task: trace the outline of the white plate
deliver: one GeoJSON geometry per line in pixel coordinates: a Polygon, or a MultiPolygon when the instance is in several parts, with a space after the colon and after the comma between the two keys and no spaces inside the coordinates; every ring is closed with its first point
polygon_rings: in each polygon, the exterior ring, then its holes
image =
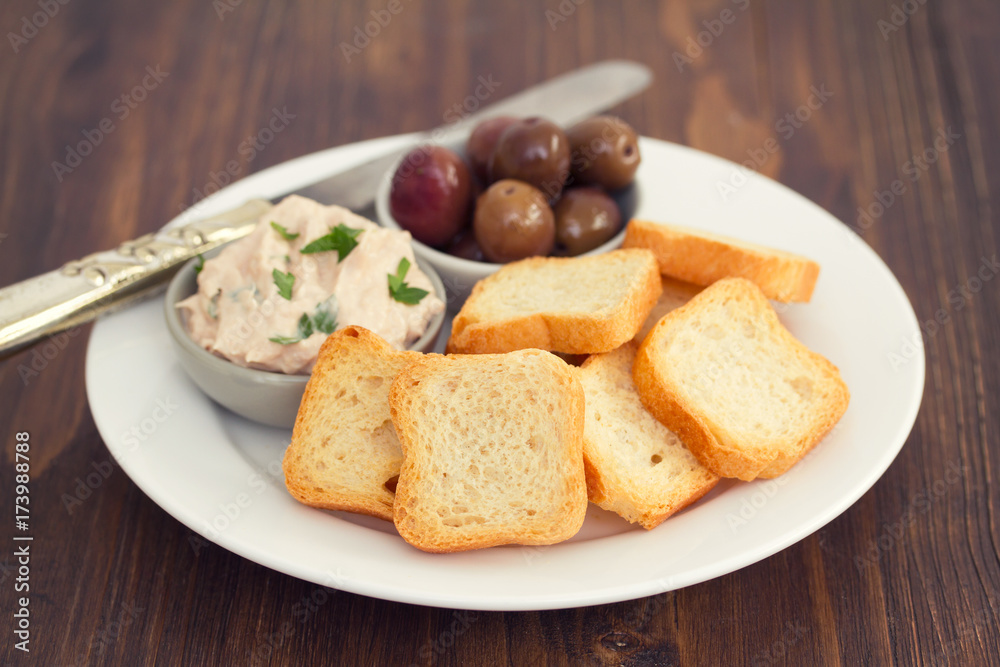
{"type": "MultiPolygon", "coordinates": [[[[828,213],[785,187],[752,173],[727,203],[718,194],[718,181],[730,182],[737,165],[685,147],[644,138],[640,174],[645,189],[637,216],[695,226],[802,253],[819,261],[822,269],[812,303],[784,309],[782,319],[796,336],[838,365],[852,393],[851,405],[838,427],[804,460],[778,481],[748,483],[723,482],[707,497],[650,532],[631,526],[616,516],[593,507],[579,536],[552,547],[505,547],[448,555],[425,554],[405,544],[388,523],[344,513],[315,510],[298,504],[284,491],[279,464],[291,432],[263,427],[241,419],[212,403],[183,373],[170,345],[159,299],[104,318],[92,330],[86,366],[87,393],[98,429],[122,468],[153,501],[190,528],[235,553],[295,577],[373,597],[434,606],[489,610],[524,610],[573,607],[638,598],[705,581],[761,560],[814,532],[848,508],[883,474],[902,446],[914,422],[922,394],[925,369],[918,324],[906,296],[890,271],[868,246],[828,213]]],[[[401,139],[387,138],[324,151],[279,165],[240,181],[195,208],[197,216],[217,212],[255,196],[274,196],[363,159],[401,139]]]]}

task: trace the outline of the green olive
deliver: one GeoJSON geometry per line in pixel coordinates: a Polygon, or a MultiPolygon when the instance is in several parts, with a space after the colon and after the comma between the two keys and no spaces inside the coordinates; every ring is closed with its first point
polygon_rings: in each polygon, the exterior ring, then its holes
{"type": "Polygon", "coordinates": [[[618,190],[630,184],[641,161],[637,135],[633,128],[621,119],[610,116],[598,116],[578,123],[567,131],[571,152],[571,183],[581,185],[598,185],[608,190],[618,190]]]}
{"type": "Polygon", "coordinates": [[[532,117],[513,123],[500,134],[490,161],[490,173],[493,180],[514,179],[526,182],[544,192],[550,201],[554,201],[561,192],[570,172],[570,151],[565,132],[555,124],[542,118],[532,117]]]}
{"type": "Polygon", "coordinates": [[[554,246],[555,228],[553,213],[544,194],[539,190],[524,182],[508,179],[496,182],[483,193],[477,201],[473,223],[475,237],[487,261],[503,263],[538,255],[548,255],[554,246]]]}
{"type": "Polygon", "coordinates": [[[621,215],[615,201],[604,192],[596,188],[575,188],[566,191],[554,207],[554,213],[556,229],[556,254],[574,256],[582,254],[594,249],[611,239],[621,229],[621,215]]]}

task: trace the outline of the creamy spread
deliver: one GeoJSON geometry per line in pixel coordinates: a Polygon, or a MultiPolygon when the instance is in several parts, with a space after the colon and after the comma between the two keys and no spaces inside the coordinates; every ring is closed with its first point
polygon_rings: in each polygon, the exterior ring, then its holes
{"type": "Polygon", "coordinates": [[[432,318],[445,308],[427,276],[416,266],[409,232],[386,229],[339,206],[326,206],[300,196],[289,196],[267,213],[249,236],[226,247],[215,257],[204,262],[198,277],[198,292],[177,304],[185,318],[190,337],[205,349],[242,366],[291,374],[310,372],[326,336],[335,329],[356,324],[372,331],[400,350],[422,336],[432,318]],[[343,248],[317,251],[316,241],[335,234],[340,241],[349,238],[347,254],[340,258],[343,248]],[[399,274],[403,257],[409,262],[401,288],[388,277],[399,274]],[[424,296],[409,287],[427,291],[424,296]]]}

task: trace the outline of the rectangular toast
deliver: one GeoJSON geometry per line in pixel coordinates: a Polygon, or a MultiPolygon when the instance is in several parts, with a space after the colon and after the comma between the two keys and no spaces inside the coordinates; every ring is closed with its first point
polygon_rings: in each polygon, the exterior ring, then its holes
{"type": "Polygon", "coordinates": [[[392,418],[404,455],[396,491],[393,520],[401,536],[411,545],[428,552],[453,552],[505,544],[548,545],[570,538],[580,529],[588,506],[582,451],[584,400],[582,388],[568,365],[553,355],[536,349],[497,355],[429,356],[407,367],[393,382],[389,400],[392,418]]]}
{"type": "Polygon", "coordinates": [[[569,354],[587,354],[611,351],[636,335],[660,294],[661,286],[655,258],[648,250],[615,250],[601,255],[568,258],[538,257],[507,264],[495,273],[479,281],[455,318],[447,347],[447,352],[473,354],[507,352],[520,349],[534,348],[569,354]]]}
{"type": "Polygon", "coordinates": [[[702,286],[708,286],[723,278],[742,277],[756,284],[768,298],[783,302],[809,302],[821,267],[816,262],[799,255],[700,230],[674,225],[632,219],[627,225],[623,248],[645,248],[655,253],[661,274],[702,286]]]}
{"type": "Polygon", "coordinates": [[[631,341],[611,352],[592,356],[576,371],[585,392],[586,412],[584,432],[584,457],[589,497],[595,504],[647,529],[652,529],[676,512],[699,499],[716,485],[720,478],[701,464],[675,434],[654,418],[642,405],[631,376],[631,370],[639,343],[631,341]]]}
{"type": "Polygon", "coordinates": [[[837,368],[820,355],[809,350],[782,325],[762,290],[748,280],[736,278],[718,281],[686,304],[664,316],[642,342],[633,366],[633,377],[643,404],[665,426],[676,433],[701,462],[718,475],[746,480],[776,477],[784,473],[820,441],[846,411],[850,396],[837,368]]]}
{"type": "Polygon", "coordinates": [[[423,357],[422,353],[397,350],[375,334],[361,327],[349,326],[335,332],[323,343],[300,405],[291,441],[283,460],[286,487],[297,500],[312,507],[360,513],[391,521],[394,498],[394,486],[402,458],[402,453],[389,412],[389,390],[396,375],[409,364],[423,357]]]}

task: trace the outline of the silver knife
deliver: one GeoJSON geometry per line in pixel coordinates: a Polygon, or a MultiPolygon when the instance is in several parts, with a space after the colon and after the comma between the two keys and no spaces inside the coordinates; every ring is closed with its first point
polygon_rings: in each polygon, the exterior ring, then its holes
{"type": "Polygon", "coordinates": [[[628,61],[609,60],[575,70],[490,104],[454,122],[414,136],[410,142],[362,164],[272,200],[256,199],[219,215],[177,226],[173,225],[122,244],[112,250],[94,253],[43,275],[0,289],[0,359],[45,337],[90,321],[105,312],[116,310],[158,293],[182,264],[200,254],[249,234],[263,215],[280,199],[290,194],[299,194],[326,204],[336,204],[359,211],[372,203],[379,182],[398,159],[416,145],[426,143],[446,143],[466,137],[476,123],[486,118],[502,115],[542,115],[565,127],[623,101],[647,88],[653,77],[648,67],[628,61]]]}

